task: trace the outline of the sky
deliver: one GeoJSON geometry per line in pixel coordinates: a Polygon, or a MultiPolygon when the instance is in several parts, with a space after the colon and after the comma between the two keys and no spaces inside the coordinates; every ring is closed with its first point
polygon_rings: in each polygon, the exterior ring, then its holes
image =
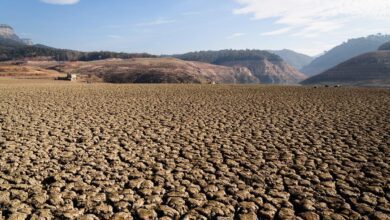
{"type": "Polygon", "coordinates": [[[317,55],[349,39],[378,33],[390,34],[390,0],[228,0],[0,0],[0,23],[11,25],[19,36],[32,39],[34,43],[39,43],[54,47],[86,51],[107,50],[119,52],[145,52],[155,54],[173,54],[203,50],[236,49],[290,49],[309,55],[317,55]]]}

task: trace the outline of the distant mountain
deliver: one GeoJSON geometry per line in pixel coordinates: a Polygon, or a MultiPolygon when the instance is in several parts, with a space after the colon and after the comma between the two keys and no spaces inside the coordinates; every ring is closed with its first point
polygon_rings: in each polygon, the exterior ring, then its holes
{"type": "Polygon", "coordinates": [[[284,50],[267,50],[271,53],[275,54],[279,56],[286,62],[298,70],[307,65],[311,62],[314,58],[304,54],[298,53],[294,51],[286,49],[282,49],[284,50]]]}
{"type": "Polygon", "coordinates": [[[14,31],[13,28],[7,25],[0,25],[0,61],[4,61],[22,59],[33,59],[38,57],[49,60],[68,61],[86,61],[116,58],[126,59],[131,58],[136,58],[157,57],[155,56],[143,53],[136,53],[132,54],[126,53],[118,53],[105,51],[93,52],[82,52],[73,50],[59,49],[39,44],[33,45],[30,39],[22,39],[17,36],[14,31]]]}
{"type": "Polygon", "coordinates": [[[379,50],[390,50],[390,41],[384,44],[379,47],[379,50]]]}
{"type": "Polygon", "coordinates": [[[336,84],[351,85],[390,86],[390,51],[378,51],[376,52],[372,52],[357,56],[334,67],[318,75],[312,77],[302,82],[303,85],[312,84],[336,84]]]}
{"type": "Polygon", "coordinates": [[[300,70],[308,76],[313,76],[321,73],[349,59],[362,54],[375,51],[383,44],[388,41],[390,41],[390,35],[371,35],[371,36],[353,39],[351,39],[344,43],[332,49],[321,56],[315,59],[308,65],[300,70]]]}
{"type": "Polygon", "coordinates": [[[81,78],[87,79],[99,79],[105,82],[116,83],[213,83],[258,83],[258,79],[252,75],[248,68],[240,67],[231,67],[219,66],[206,63],[178,60],[174,58],[133,58],[135,59],[117,60],[105,60],[85,62],[68,62],[49,68],[60,72],[71,73],[79,73],[81,78]]]}
{"type": "Polygon", "coordinates": [[[251,72],[261,83],[272,84],[290,84],[297,83],[305,79],[305,76],[294,68],[289,65],[281,58],[277,55],[265,51],[257,50],[223,50],[219,51],[207,51],[195,52],[179,55],[174,55],[174,57],[184,60],[204,62],[212,64],[233,67],[247,67],[251,72]]]}
{"type": "Polygon", "coordinates": [[[0,24],[0,38],[5,39],[12,40],[20,43],[26,45],[31,45],[33,44],[31,40],[29,39],[23,39],[18,36],[14,31],[14,30],[11,26],[4,24],[0,24]]]}

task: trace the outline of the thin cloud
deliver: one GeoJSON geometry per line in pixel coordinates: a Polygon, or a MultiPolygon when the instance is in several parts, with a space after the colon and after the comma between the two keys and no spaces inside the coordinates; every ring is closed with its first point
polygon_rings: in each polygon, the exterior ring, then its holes
{"type": "Polygon", "coordinates": [[[262,36],[271,36],[283,34],[291,31],[293,29],[289,27],[286,28],[283,28],[272,31],[261,33],[262,36]]]}
{"type": "Polygon", "coordinates": [[[294,36],[315,35],[322,33],[329,32],[343,28],[344,32],[348,27],[347,23],[362,21],[373,21],[390,23],[390,0],[326,0],[249,0],[234,0],[241,6],[234,10],[234,14],[246,15],[252,15],[254,20],[274,19],[274,24],[283,25],[285,28],[263,33],[263,35],[273,35],[284,34],[291,31],[294,36]]]}
{"type": "Polygon", "coordinates": [[[41,0],[42,2],[50,4],[64,5],[68,5],[75,4],[79,2],[79,0],[41,0]]]}
{"type": "Polygon", "coordinates": [[[232,39],[244,36],[247,34],[245,33],[233,33],[233,34],[227,37],[227,39],[232,39]]]}
{"type": "Polygon", "coordinates": [[[198,15],[202,13],[199,11],[189,11],[185,12],[182,12],[181,15],[185,16],[198,15]]]}
{"type": "Polygon", "coordinates": [[[153,26],[166,24],[175,23],[176,21],[177,20],[170,19],[158,18],[158,19],[151,21],[142,23],[138,23],[137,26],[153,26]]]}
{"type": "Polygon", "coordinates": [[[117,35],[116,35],[108,35],[109,38],[114,39],[120,39],[124,37],[117,35]]]}

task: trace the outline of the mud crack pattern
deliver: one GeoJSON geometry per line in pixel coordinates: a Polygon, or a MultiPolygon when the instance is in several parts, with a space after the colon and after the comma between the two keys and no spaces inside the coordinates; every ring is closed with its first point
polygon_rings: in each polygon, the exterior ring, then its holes
{"type": "Polygon", "coordinates": [[[284,87],[201,85],[84,85],[27,83],[29,84],[0,84],[0,219],[193,219],[389,219],[390,211],[390,148],[390,90],[382,89],[284,87]]]}

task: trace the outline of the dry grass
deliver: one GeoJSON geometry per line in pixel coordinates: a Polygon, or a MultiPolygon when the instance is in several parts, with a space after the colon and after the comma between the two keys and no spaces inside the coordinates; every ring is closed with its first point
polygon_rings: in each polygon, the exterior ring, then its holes
{"type": "Polygon", "coordinates": [[[276,218],[285,219],[299,215],[302,219],[386,219],[390,213],[389,163],[390,99],[390,90],[380,89],[280,87],[212,85],[126,85],[19,82],[18,84],[3,79],[0,84],[0,218],[41,218],[90,219],[173,218],[202,219],[220,217],[253,219],[257,216],[266,219],[276,218]]]}
{"type": "Polygon", "coordinates": [[[21,79],[53,79],[60,76],[64,75],[54,70],[44,69],[36,66],[18,65],[12,65],[0,64],[0,77],[9,77],[21,79]]]}

